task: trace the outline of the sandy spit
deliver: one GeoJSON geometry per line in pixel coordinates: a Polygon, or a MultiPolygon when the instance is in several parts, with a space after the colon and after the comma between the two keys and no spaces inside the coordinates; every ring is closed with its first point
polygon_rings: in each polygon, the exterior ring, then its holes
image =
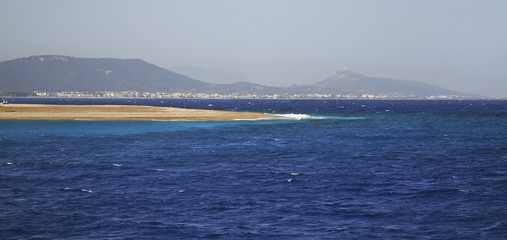
{"type": "Polygon", "coordinates": [[[277,118],[283,118],[276,115],[256,113],[209,110],[189,109],[166,107],[144,106],[122,105],[57,105],[35,104],[0,104],[0,119],[38,120],[100,120],[105,121],[109,120],[113,121],[122,120],[146,120],[169,121],[221,121],[241,119],[249,120],[277,118]]]}

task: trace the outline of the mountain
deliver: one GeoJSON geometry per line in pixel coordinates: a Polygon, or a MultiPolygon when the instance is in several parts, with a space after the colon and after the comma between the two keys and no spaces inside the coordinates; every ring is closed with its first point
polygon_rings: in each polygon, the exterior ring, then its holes
{"type": "Polygon", "coordinates": [[[167,69],[190,77],[196,79],[207,82],[219,84],[230,84],[240,82],[250,82],[249,78],[242,74],[237,72],[221,69],[206,69],[195,66],[186,66],[180,67],[174,66],[167,69]]]}
{"type": "Polygon", "coordinates": [[[108,91],[172,91],[193,92],[213,88],[211,84],[201,81],[195,80],[183,75],[161,68],[138,59],[83,58],[78,58],[63,56],[46,55],[29,57],[0,62],[0,90],[7,91],[80,91],[85,92],[108,91]]]}
{"type": "Polygon", "coordinates": [[[366,94],[392,96],[421,97],[444,95],[448,96],[453,95],[466,97],[479,96],[471,94],[467,94],[453,91],[434,85],[416,81],[395,79],[372,77],[366,76],[346,70],[335,72],[328,78],[314,84],[308,85],[296,85],[289,88],[291,92],[328,94],[332,93],[339,94],[352,94],[357,95],[366,94]]]}

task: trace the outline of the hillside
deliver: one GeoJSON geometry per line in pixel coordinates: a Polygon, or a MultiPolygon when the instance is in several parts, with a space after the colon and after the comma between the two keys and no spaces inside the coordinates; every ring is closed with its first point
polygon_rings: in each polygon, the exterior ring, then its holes
{"type": "Polygon", "coordinates": [[[332,92],[340,94],[356,94],[354,95],[367,94],[393,96],[402,96],[419,97],[443,95],[472,96],[470,94],[466,94],[453,91],[437,86],[416,81],[393,79],[373,77],[366,76],[349,71],[339,71],[333,73],[330,77],[314,84],[308,85],[298,85],[290,87],[292,92],[318,93],[325,94],[332,92]]]}
{"type": "Polygon", "coordinates": [[[180,91],[189,92],[200,91],[207,88],[211,88],[211,84],[193,79],[167,70],[137,59],[82,58],[48,55],[46,56],[34,56],[7,61],[0,63],[0,90],[7,91],[81,91],[85,92],[106,91],[180,91]]]}

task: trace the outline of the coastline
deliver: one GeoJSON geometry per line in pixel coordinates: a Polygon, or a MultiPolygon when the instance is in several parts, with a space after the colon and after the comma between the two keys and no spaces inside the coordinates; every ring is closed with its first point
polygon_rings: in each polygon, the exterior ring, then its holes
{"type": "Polygon", "coordinates": [[[61,105],[39,104],[0,104],[0,119],[9,120],[87,120],[110,121],[148,121],[152,120],[157,121],[218,121],[241,120],[276,119],[283,119],[283,117],[271,114],[243,112],[237,112],[217,110],[186,109],[180,108],[130,105],[61,105]]]}

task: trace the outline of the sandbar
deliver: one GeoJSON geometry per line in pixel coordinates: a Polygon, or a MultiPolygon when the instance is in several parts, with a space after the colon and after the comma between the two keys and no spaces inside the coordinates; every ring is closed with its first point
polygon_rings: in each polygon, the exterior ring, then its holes
{"type": "Polygon", "coordinates": [[[163,107],[149,106],[127,105],[60,105],[38,104],[0,104],[0,119],[23,120],[87,120],[110,121],[126,120],[127,121],[147,121],[151,120],[158,121],[219,121],[238,120],[279,119],[284,117],[270,114],[213,110],[187,109],[183,108],[163,107]]]}

